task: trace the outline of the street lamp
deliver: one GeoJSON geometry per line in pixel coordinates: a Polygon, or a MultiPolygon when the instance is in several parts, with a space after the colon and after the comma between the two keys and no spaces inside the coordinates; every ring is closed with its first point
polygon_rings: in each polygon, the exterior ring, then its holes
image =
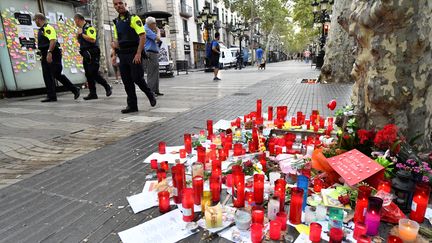
{"type": "MultiPolygon", "coordinates": [[[[211,30],[216,27],[217,26],[215,26],[218,20],[218,16],[217,13],[211,13],[210,8],[211,7],[206,6],[205,5],[203,9],[199,15],[196,20],[198,25],[200,26],[204,25],[205,32],[204,36],[203,36],[206,43],[206,48],[208,48],[208,46],[211,41],[210,39],[212,35],[211,30]]],[[[206,70],[204,71],[211,71],[210,62],[209,58],[207,56],[206,59],[206,70]]]]}
{"type": "Polygon", "coordinates": [[[238,62],[240,62],[239,69],[242,69],[243,61],[242,44],[242,40],[244,36],[246,31],[248,31],[248,30],[244,23],[240,22],[238,22],[237,21],[236,26],[232,32],[234,36],[238,37],[239,39],[239,58],[238,62]]]}
{"type": "Polygon", "coordinates": [[[320,50],[317,56],[316,64],[316,68],[321,68],[323,64],[324,60],[325,52],[324,48],[330,24],[330,17],[328,8],[334,3],[334,1],[322,0],[318,3],[317,0],[314,0],[311,5],[313,7],[314,23],[314,27],[316,23],[317,24],[321,24],[320,50]]]}

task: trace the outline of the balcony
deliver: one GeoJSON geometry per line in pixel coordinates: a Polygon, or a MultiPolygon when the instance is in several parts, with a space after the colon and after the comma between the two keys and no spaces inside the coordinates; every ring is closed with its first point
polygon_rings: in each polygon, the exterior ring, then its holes
{"type": "Polygon", "coordinates": [[[189,18],[193,16],[193,9],[192,7],[188,5],[183,2],[182,2],[179,4],[180,16],[187,18],[189,18]]]}

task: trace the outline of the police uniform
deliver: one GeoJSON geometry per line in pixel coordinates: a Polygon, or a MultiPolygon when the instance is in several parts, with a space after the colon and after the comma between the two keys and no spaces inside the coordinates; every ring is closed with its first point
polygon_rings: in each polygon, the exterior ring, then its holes
{"type": "Polygon", "coordinates": [[[145,34],[144,27],[140,18],[135,15],[131,15],[128,11],[124,15],[120,15],[118,18],[114,19],[114,37],[118,40],[119,48],[116,52],[120,60],[119,66],[122,80],[127,94],[127,101],[128,107],[121,112],[125,113],[139,110],[138,109],[137,100],[134,83],[146,94],[152,107],[156,105],[156,100],[152,92],[147,85],[144,79],[144,69],[142,64],[136,64],[132,62],[136,54],[140,39],[138,35],[145,34]]]}
{"type": "Polygon", "coordinates": [[[49,51],[50,40],[55,40],[57,39],[55,30],[50,24],[45,23],[38,31],[38,49],[40,50],[42,57],[42,62],[41,60],[44,81],[47,91],[47,98],[44,102],[57,100],[56,91],[56,84],[54,79],[58,80],[61,83],[69,90],[74,94],[74,98],[77,99],[80,93],[78,88],[72,84],[70,80],[66,76],[62,74],[62,55],[59,43],[56,41],[55,48],[51,51],[52,55],[52,62],[48,63],[46,59],[49,51]]]}
{"type": "Polygon", "coordinates": [[[82,27],[82,33],[78,37],[78,41],[80,45],[80,53],[83,57],[83,64],[85,72],[85,75],[87,79],[90,93],[87,97],[84,97],[84,99],[97,99],[96,88],[96,82],[100,84],[105,88],[106,92],[106,96],[110,96],[112,92],[110,86],[105,79],[101,76],[99,72],[100,62],[100,49],[97,42],[93,43],[86,40],[83,36],[83,34],[95,40],[97,39],[96,29],[92,26],[87,23],[82,27]]]}

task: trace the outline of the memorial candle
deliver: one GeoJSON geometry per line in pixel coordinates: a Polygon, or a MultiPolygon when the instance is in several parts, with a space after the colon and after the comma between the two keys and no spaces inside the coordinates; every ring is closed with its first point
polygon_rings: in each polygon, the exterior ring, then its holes
{"type": "Polygon", "coordinates": [[[197,149],[197,161],[204,164],[206,160],[206,148],[202,146],[198,146],[197,149]]]}
{"type": "Polygon", "coordinates": [[[238,143],[234,144],[234,156],[238,156],[242,155],[242,152],[243,148],[241,143],[238,143]]]}
{"type": "Polygon", "coordinates": [[[358,190],[358,195],[355,210],[353,222],[354,221],[355,223],[359,222],[363,223],[364,221],[365,211],[367,207],[368,203],[368,196],[369,198],[371,192],[371,188],[367,186],[360,186],[358,190]]]}
{"type": "Polygon", "coordinates": [[[374,236],[378,234],[380,223],[380,212],[383,202],[384,201],[380,198],[376,197],[369,197],[369,200],[368,209],[366,213],[365,219],[365,223],[367,226],[367,234],[371,236],[374,236]]]}
{"type": "Polygon", "coordinates": [[[217,177],[211,176],[210,179],[210,187],[212,199],[213,202],[216,203],[220,201],[220,197],[221,187],[220,177],[218,175],[217,177]]]}
{"type": "Polygon", "coordinates": [[[164,169],[162,170],[168,171],[169,169],[169,165],[167,161],[162,161],[160,164],[161,169],[164,169]]]}
{"type": "Polygon", "coordinates": [[[367,227],[364,223],[358,222],[354,224],[356,225],[355,226],[353,234],[353,238],[356,240],[362,235],[366,234],[367,232],[367,227]]]}
{"type": "Polygon", "coordinates": [[[265,153],[262,153],[260,157],[260,163],[262,166],[264,172],[267,172],[267,168],[266,155],[265,153]]]}
{"type": "Polygon", "coordinates": [[[254,193],[250,191],[246,191],[245,194],[245,199],[249,206],[250,205],[254,204],[254,193]]]}
{"type": "Polygon", "coordinates": [[[208,134],[207,138],[210,139],[211,139],[211,138],[213,134],[213,121],[211,120],[207,120],[207,134],[208,134]]]}
{"type": "Polygon", "coordinates": [[[183,191],[182,205],[183,221],[186,222],[192,222],[194,218],[194,204],[193,189],[191,188],[184,188],[183,191]]]}
{"type": "Polygon", "coordinates": [[[399,222],[399,235],[403,242],[414,242],[416,239],[418,234],[419,228],[419,224],[416,222],[412,220],[406,219],[400,219],[399,222]]]}
{"type": "Polygon", "coordinates": [[[289,215],[289,220],[291,224],[300,224],[301,222],[302,209],[303,199],[303,193],[304,193],[303,189],[296,187],[291,189],[291,199],[289,215]]]}
{"type": "Polygon", "coordinates": [[[315,179],[314,177],[313,184],[314,188],[313,186],[315,192],[321,192],[321,190],[323,186],[323,182],[321,178],[316,177],[315,179]]]}
{"type": "Polygon", "coordinates": [[[245,177],[244,173],[240,172],[239,172],[234,173],[233,171],[233,185],[232,189],[233,203],[234,207],[240,208],[245,206],[245,177]]]}
{"type": "Polygon", "coordinates": [[[391,180],[386,179],[382,179],[379,183],[377,189],[379,192],[380,190],[388,193],[392,192],[391,191],[391,180]]]}
{"type": "Polygon", "coordinates": [[[251,239],[252,243],[260,243],[262,239],[263,235],[263,225],[255,223],[252,223],[251,226],[251,239]]]}
{"type": "Polygon", "coordinates": [[[275,187],[274,192],[275,190],[275,196],[279,196],[280,206],[279,208],[280,212],[284,212],[285,204],[285,199],[286,181],[283,179],[277,179],[275,182],[275,187]]]}
{"type": "Polygon", "coordinates": [[[194,195],[194,204],[196,205],[200,205],[201,203],[201,199],[203,191],[203,185],[204,181],[202,176],[196,176],[194,177],[193,178],[192,183],[194,195]]]}
{"type": "Polygon", "coordinates": [[[255,203],[260,204],[262,204],[264,199],[264,175],[262,174],[255,174],[254,177],[254,197],[255,203]]]}
{"type": "Polygon", "coordinates": [[[249,153],[254,153],[255,151],[255,149],[254,145],[255,145],[253,141],[249,141],[248,144],[249,153]]]}
{"type": "Polygon", "coordinates": [[[227,156],[224,149],[218,149],[218,157],[220,161],[225,161],[227,157],[227,156]]]}
{"type": "Polygon", "coordinates": [[[269,200],[268,205],[268,212],[267,218],[271,220],[273,220],[275,219],[277,214],[280,210],[280,201],[278,196],[274,196],[269,200]]]}
{"type": "Polygon", "coordinates": [[[270,155],[274,155],[275,153],[275,142],[271,141],[268,143],[268,150],[270,154],[270,155]]]}
{"type": "Polygon", "coordinates": [[[192,141],[191,134],[184,134],[184,143],[185,151],[189,154],[193,153],[192,152],[192,141]]]}
{"type": "Polygon", "coordinates": [[[262,225],[264,225],[264,208],[260,207],[253,207],[252,210],[252,223],[258,223],[262,225]]]}
{"type": "Polygon", "coordinates": [[[411,212],[409,218],[419,223],[423,223],[424,219],[424,218],[428,204],[430,192],[430,188],[428,184],[424,183],[420,183],[416,185],[411,208],[411,212]]]}
{"type": "Polygon", "coordinates": [[[266,120],[271,121],[273,120],[273,107],[272,106],[268,106],[268,119],[266,120]]]}
{"type": "Polygon", "coordinates": [[[158,166],[157,159],[153,159],[149,162],[152,162],[150,163],[151,165],[151,169],[156,170],[158,169],[158,166]]]}
{"type": "Polygon", "coordinates": [[[402,239],[398,237],[393,235],[389,235],[387,241],[387,243],[403,243],[402,239]]]}
{"type": "Polygon", "coordinates": [[[165,154],[166,152],[166,143],[164,142],[159,142],[159,146],[158,148],[159,154],[165,154]]]}
{"type": "Polygon", "coordinates": [[[276,153],[275,151],[276,156],[283,153],[283,151],[282,147],[276,147],[276,153]]]}
{"type": "Polygon", "coordinates": [[[184,165],[182,164],[177,164],[171,168],[172,172],[173,182],[173,188],[174,186],[173,194],[174,198],[173,198],[175,203],[178,204],[182,203],[182,193],[183,189],[185,186],[185,174],[184,165]]]}
{"type": "Polygon", "coordinates": [[[329,234],[329,243],[342,243],[343,236],[344,234],[342,229],[340,228],[331,228],[329,234]]]}
{"type": "Polygon", "coordinates": [[[181,159],[187,158],[186,157],[186,150],[184,149],[180,149],[179,151],[179,155],[181,159]]]}
{"type": "Polygon", "coordinates": [[[278,212],[276,215],[276,220],[278,220],[280,222],[281,226],[281,230],[284,231],[287,229],[287,219],[288,215],[284,212],[278,212]]]}
{"type": "Polygon", "coordinates": [[[257,118],[261,118],[262,116],[262,100],[260,99],[259,98],[256,102],[256,108],[257,118]]]}
{"type": "Polygon", "coordinates": [[[314,222],[310,224],[310,227],[309,240],[314,243],[322,241],[321,240],[321,236],[322,226],[318,223],[314,222]]]}
{"type": "Polygon", "coordinates": [[[158,192],[158,198],[159,210],[161,213],[165,213],[169,211],[170,211],[170,195],[168,191],[160,191],[162,192],[158,192]]]}
{"type": "Polygon", "coordinates": [[[159,183],[160,182],[165,179],[166,179],[166,171],[163,169],[158,169],[157,174],[157,178],[159,183]]]}
{"type": "Polygon", "coordinates": [[[281,227],[280,222],[276,220],[272,220],[271,222],[270,220],[270,233],[269,231],[270,239],[273,240],[279,240],[281,235],[281,227]]]}

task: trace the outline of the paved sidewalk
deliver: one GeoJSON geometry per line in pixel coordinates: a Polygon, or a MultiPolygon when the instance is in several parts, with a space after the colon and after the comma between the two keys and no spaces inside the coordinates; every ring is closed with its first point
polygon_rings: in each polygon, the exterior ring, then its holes
{"type": "MultiPolygon", "coordinates": [[[[267,70],[258,74],[246,69],[233,74],[239,83],[235,87],[231,86],[214,92],[217,86],[229,85],[225,81],[230,73],[228,70],[220,83],[208,83],[208,75],[200,75],[207,80],[195,86],[182,86],[177,79],[166,80],[162,90],[169,94],[185,90],[180,101],[172,100],[173,107],[185,108],[189,110],[141,127],[141,132],[104,146],[99,149],[66,162],[60,165],[4,188],[0,190],[0,242],[120,242],[117,233],[137,225],[159,215],[158,209],[154,208],[134,215],[128,205],[126,197],[142,191],[145,181],[145,177],[150,171],[149,166],[142,163],[143,159],[156,150],[158,141],[166,141],[168,145],[181,145],[184,132],[195,132],[205,128],[205,119],[232,119],[237,115],[245,114],[255,108],[255,101],[259,98],[263,98],[263,107],[282,105],[289,105],[289,116],[300,110],[309,112],[313,109],[318,109],[326,115],[330,115],[325,105],[331,99],[336,98],[339,106],[349,103],[350,85],[338,85],[300,84],[300,78],[316,78],[318,73],[308,66],[293,62],[286,62],[267,66],[267,70]],[[193,106],[188,101],[195,101],[197,96],[207,96],[208,100],[193,106]],[[251,84],[243,89],[237,86],[251,84]]],[[[202,231],[183,242],[199,242],[202,235],[202,231]]],[[[101,114],[110,114],[113,120],[118,120],[118,108],[101,114]]],[[[171,99],[169,95],[159,100],[162,106],[171,99]]],[[[134,122],[126,124],[134,129],[134,122]]],[[[71,95],[59,98],[63,101],[71,95]]],[[[216,238],[215,242],[225,242],[216,238]]],[[[122,102],[113,103],[118,106],[122,102]]]]}
{"type": "MultiPolygon", "coordinates": [[[[57,165],[65,161],[70,160],[148,128],[154,124],[159,124],[191,109],[208,103],[214,100],[234,93],[244,88],[266,79],[280,75],[289,70],[300,68],[299,72],[315,76],[317,72],[312,70],[305,65],[287,62],[268,65],[268,70],[264,72],[249,68],[239,71],[233,70],[225,70],[221,72],[222,82],[213,82],[211,73],[197,72],[186,74],[182,73],[174,78],[165,78],[160,80],[160,89],[165,95],[159,98],[157,107],[151,108],[147,99],[141,91],[138,91],[140,113],[123,115],[119,112],[126,104],[126,96],[122,83],[113,84],[114,88],[112,97],[105,97],[103,88],[98,85],[99,100],[85,101],[81,98],[74,102],[71,92],[59,93],[59,101],[55,103],[40,103],[43,95],[0,100],[0,166],[0,188],[12,184],[57,165]]],[[[82,90],[81,97],[88,95],[88,90],[82,90]]]]}

